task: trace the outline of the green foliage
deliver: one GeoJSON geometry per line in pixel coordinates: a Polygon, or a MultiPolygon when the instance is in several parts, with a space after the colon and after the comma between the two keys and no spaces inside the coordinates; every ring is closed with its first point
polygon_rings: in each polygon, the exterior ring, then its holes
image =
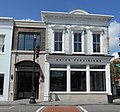
{"type": "Polygon", "coordinates": [[[112,61],[110,64],[110,70],[112,78],[113,83],[116,77],[120,76],[120,67],[116,66],[116,64],[120,64],[120,61],[112,61]]]}

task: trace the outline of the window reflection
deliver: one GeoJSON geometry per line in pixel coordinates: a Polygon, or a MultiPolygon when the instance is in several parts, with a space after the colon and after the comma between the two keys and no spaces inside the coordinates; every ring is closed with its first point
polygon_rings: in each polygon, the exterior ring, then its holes
{"type": "Polygon", "coordinates": [[[84,71],[72,71],[71,74],[71,91],[86,91],[86,72],[84,71]]]}
{"type": "Polygon", "coordinates": [[[50,91],[66,91],[67,83],[66,85],[67,80],[66,71],[51,71],[50,74],[50,91]]]}
{"type": "Polygon", "coordinates": [[[40,46],[40,33],[19,33],[18,42],[18,50],[33,50],[33,44],[34,36],[35,34],[37,38],[36,41],[36,46],[40,46]]]}

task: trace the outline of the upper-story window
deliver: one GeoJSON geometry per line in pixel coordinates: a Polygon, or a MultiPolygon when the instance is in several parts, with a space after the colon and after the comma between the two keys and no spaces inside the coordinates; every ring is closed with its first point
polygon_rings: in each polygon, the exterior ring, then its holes
{"type": "Polygon", "coordinates": [[[5,44],[5,35],[1,35],[0,33],[0,53],[3,53],[4,52],[5,44]]]}
{"type": "Polygon", "coordinates": [[[72,32],[72,52],[76,54],[76,53],[78,54],[81,53],[79,54],[84,53],[84,40],[83,35],[84,37],[83,32],[83,30],[76,30],[72,32]]]}
{"type": "Polygon", "coordinates": [[[54,35],[54,51],[62,51],[63,47],[63,43],[62,40],[63,42],[62,37],[62,32],[55,32],[54,35]]]}
{"type": "Polygon", "coordinates": [[[25,33],[21,32],[23,33],[19,33],[18,40],[18,50],[33,50],[33,46],[34,36],[36,36],[36,46],[40,47],[40,33],[25,33]]]}
{"type": "Polygon", "coordinates": [[[82,44],[81,33],[74,33],[74,52],[81,52],[82,50],[82,44]]]}
{"type": "Polygon", "coordinates": [[[101,51],[100,46],[101,48],[100,41],[100,34],[93,34],[93,53],[99,53],[101,51]]]}

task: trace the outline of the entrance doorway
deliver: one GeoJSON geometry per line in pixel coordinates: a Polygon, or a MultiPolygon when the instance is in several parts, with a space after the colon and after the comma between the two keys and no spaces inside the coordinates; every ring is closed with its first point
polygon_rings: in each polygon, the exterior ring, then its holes
{"type": "MultiPolygon", "coordinates": [[[[32,68],[33,62],[31,61],[30,60],[28,64],[28,61],[24,61],[24,62],[17,63],[16,66],[17,69],[16,74],[16,86],[17,92],[16,90],[17,98],[15,99],[25,99],[30,98],[31,94],[32,82],[32,73],[33,75],[32,68]]],[[[38,99],[39,85],[39,75],[40,77],[39,72],[39,70],[40,68],[38,64],[36,62],[35,65],[35,77],[34,81],[36,82],[34,82],[35,86],[35,95],[36,99],[38,99]]]]}

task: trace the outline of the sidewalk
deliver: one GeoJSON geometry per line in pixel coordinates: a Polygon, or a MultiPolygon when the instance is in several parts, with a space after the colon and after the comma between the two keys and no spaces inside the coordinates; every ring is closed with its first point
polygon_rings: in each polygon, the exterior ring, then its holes
{"type": "MultiPolygon", "coordinates": [[[[30,99],[20,99],[22,100],[8,101],[0,101],[0,107],[2,105],[6,106],[4,105],[34,105],[39,106],[37,105],[42,106],[55,106],[59,105],[63,106],[68,105],[73,106],[86,105],[84,103],[80,102],[76,102],[62,101],[42,101],[36,100],[36,103],[35,104],[31,104],[29,103],[30,99]]],[[[114,98],[113,103],[110,103],[111,104],[115,104],[120,105],[120,99],[115,99],[114,98]]],[[[107,103],[106,104],[100,103],[96,104],[98,105],[103,104],[101,105],[106,105],[107,103]]],[[[86,104],[87,105],[91,105],[95,103],[90,102],[92,103],[86,104]]],[[[109,105],[109,102],[108,104],[109,105]]]]}

